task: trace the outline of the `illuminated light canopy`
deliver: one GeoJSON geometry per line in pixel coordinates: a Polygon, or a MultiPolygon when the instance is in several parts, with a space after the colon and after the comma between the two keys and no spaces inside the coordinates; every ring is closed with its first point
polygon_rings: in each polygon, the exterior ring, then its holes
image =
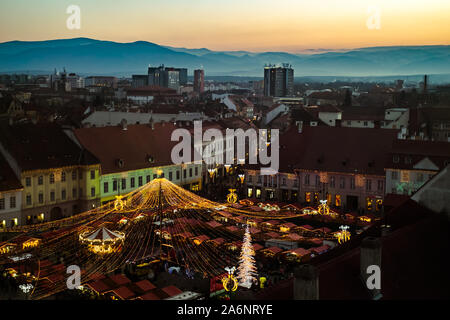
{"type": "Polygon", "coordinates": [[[103,227],[94,231],[87,231],[79,235],[80,242],[87,245],[89,250],[95,253],[102,254],[111,253],[119,250],[119,245],[123,243],[125,237],[124,233],[117,231],[111,231],[103,227]]]}
{"type": "Polygon", "coordinates": [[[336,233],[335,234],[335,235],[338,239],[339,244],[341,244],[350,240],[351,234],[349,231],[347,231],[349,228],[349,226],[345,226],[341,225],[340,227],[341,231],[336,233]]]}
{"type": "Polygon", "coordinates": [[[239,174],[238,176],[241,183],[242,184],[244,182],[245,176],[244,174],[239,174]]]}
{"type": "Polygon", "coordinates": [[[239,283],[237,279],[234,277],[234,273],[236,269],[235,267],[229,268],[230,267],[226,267],[225,269],[228,273],[227,277],[222,278],[222,282],[223,286],[226,291],[236,291],[238,287],[239,283]]]}
{"type": "Polygon", "coordinates": [[[214,175],[216,170],[214,169],[208,169],[208,171],[210,178],[213,178],[214,175]]]}
{"type": "Polygon", "coordinates": [[[115,196],[114,207],[115,210],[123,210],[126,203],[124,200],[121,200],[125,197],[123,196],[115,196]]]}
{"type": "Polygon", "coordinates": [[[318,208],[318,213],[324,215],[329,215],[330,211],[329,206],[327,204],[327,200],[320,200],[320,204],[318,208]]]}
{"type": "Polygon", "coordinates": [[[236,203],[238,199],[236,192],[235,194],[236,190],[237,189],[229,189],[230,193],[227,196],[227,202],[230,203],[236,203]]]}

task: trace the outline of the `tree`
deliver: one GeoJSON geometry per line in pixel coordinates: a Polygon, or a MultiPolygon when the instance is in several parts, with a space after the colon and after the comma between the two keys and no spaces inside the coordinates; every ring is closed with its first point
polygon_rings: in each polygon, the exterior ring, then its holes
{"type": "Polygon", "coordinates": [[[248,224],[246,230],[244,237],[244,241],[240,255],[237,277],[241,286],[249,288],[252,286],[252,283],[257,282],[256,275],[257,277],[257,270],[254,258],[255,253],[253,247],[251,243],[251,236],[248,224]]]}

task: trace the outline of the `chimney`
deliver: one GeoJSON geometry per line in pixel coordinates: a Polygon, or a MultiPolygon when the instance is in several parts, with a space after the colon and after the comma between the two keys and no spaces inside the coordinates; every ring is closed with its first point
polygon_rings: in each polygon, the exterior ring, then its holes
{"type": "MultiPolygon", "coordinates": [[[[367,286],[367,278],[375,276],[377,271],[370,270],[369,274],[367,271],[368,267],[373,266],[377,266],[381,274],[381,268],[382,246],[380,238],[372,237],[367,237],[361,242],[360,253],[360,275],[364,285],[370,293],[370,295],[373,300],[377,300],[382,297],[381,290],[376,288],[370,290],[367,286]]],[[[380,283],[381,285],[381,278],[380,283]]],[[[372,283],[372,281],[369,282],[372,283]]]]}
{"type": "Polygon", "coordinates": [[[122,119],[121,124],[122,130],[125,130],[123,131],[127,130],[127,123],[126,119],[122,119]]]}
{"type": "Polygon", "coordinates": [[[294,270],[294,285],[293,294],[294,300],[319,300],[319,273],[317,269],[313,266],[308,264],[304,264],[294,270]]]}
{"type": "Polygon", "coordinates": [[[303,121],[296,121],[296,124],[298,128],[298,133],[302,133],[303,129],[303,121]]]}

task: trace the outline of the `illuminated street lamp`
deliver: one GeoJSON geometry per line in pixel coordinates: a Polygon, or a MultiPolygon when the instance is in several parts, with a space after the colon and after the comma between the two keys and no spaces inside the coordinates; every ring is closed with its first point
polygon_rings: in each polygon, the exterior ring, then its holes
{"type": "Polygon", "coordinates": [[[240,180],[241,184],[243,184],[245,177],[245,175],[243,174],[239,174],[238,176],[240,180]]]}

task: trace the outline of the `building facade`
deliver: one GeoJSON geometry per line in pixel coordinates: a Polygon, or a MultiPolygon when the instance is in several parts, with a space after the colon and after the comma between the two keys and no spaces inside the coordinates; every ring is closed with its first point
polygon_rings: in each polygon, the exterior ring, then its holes
{"type": "Polygon", "coordinates": [[[99,191],[100,165],[97,159],[91,154],[78,146],[56,125],[28,125],[10,126],[2,130],[0,151],[14,172],[23,187],[21,206],[21,214],[18,220],[19,225],[39,223],[46,221],[51,221],[71,216],[96,207],[99,203],[99,191]]]}
{"type": "Polygon", "coordinates": [[[293,96],[294,71],[290,64],[283,64],[281,67],[277,66],[269,65],[264,68],[264,96],[278,97],[293,96]]]}

